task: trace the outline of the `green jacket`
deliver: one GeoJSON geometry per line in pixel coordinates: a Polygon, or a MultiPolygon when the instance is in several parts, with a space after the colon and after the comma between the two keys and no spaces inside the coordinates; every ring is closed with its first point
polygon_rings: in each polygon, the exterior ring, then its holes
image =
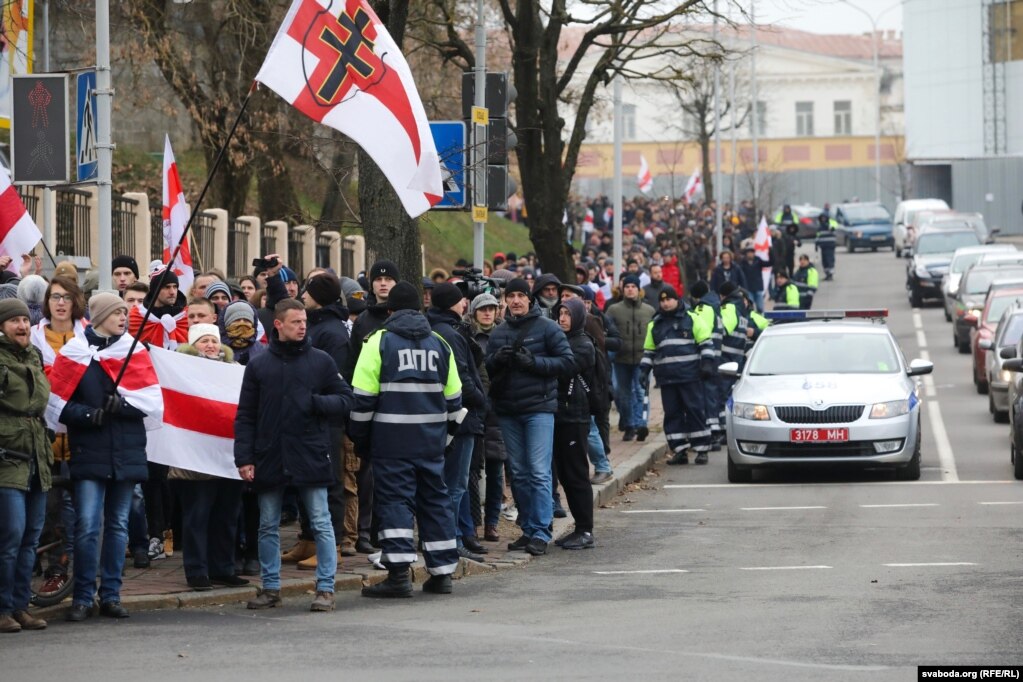
{"type": "MultiPolygon", "coordinates": [[[[35,456],[35,467],[39,473],[42,490],[47,491],[51,486],[51,467],[53,460],[53,453],[43,417],[50,393],[50,385],[44,372],[40,355],[33,345],[23,350],[6,337],[0,336],[0,447],[35,456]]],[[[6,459],[0,461],[0,487],[12,488],[29,490],[30,463],[20,460],[6,459]]]]}
{"type": "Polygon", "coordinates": [[[647,328],[654,316],[655,310],[641,298],[637,301],[622,300],[609,306],[606,311],[606,315],[611,318],[616,325],[621,335],[622,344],[621,348],[616,354],[614,360],[615,364],[634,365],[639,365],[643,358],[644,344],[647,334],[647,328]]]}

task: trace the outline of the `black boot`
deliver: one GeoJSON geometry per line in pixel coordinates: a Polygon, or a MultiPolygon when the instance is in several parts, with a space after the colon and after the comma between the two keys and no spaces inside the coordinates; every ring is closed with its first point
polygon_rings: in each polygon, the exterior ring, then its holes
{"type": "Polygon", "coordinates": [[[362,588],[362,596],[374,598],[407,598],[413,596],[413,588],[409,570],[407,566],[399,568],[389,568],[389,574],[386,580],[374,585],[362,588]]]}
{"type": "Polygon", "coordinates": [[[423,583],[422,591],[437,594],[451,594],[452,590],[452,580],[451,575],[433,575],[423,583]]]}

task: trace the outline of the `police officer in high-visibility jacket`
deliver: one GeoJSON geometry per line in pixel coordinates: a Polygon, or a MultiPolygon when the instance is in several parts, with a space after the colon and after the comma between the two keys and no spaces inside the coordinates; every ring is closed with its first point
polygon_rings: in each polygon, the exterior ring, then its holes
{"type": "Polygon", "coordinates": [[[775,273],[775,281],[776,289],[773,297],[775,310],[794,309],[799,309],[800,305],[800,295],[799,288],[795,284],[791,282],[787,274],[784,270],[777,270],[775,273]]]}
{"type": "Polygon", "coordinates": [[[699,280],[691,289],[691,294],[694,300],[693,313],[703,318],[711,330],[711,341],[713,349],[713,361],[711,365],[711,377],[704,383],[705,413],[706,424],[711,430],[711,449],[717,450],[724,438],[723,423],[719,415],[719,408],[726,398],[721,396],[723,388],[718,378],[717,367],[722,361],[721,354],[723,334],[720,308],[721,302],[717,292],[711,291],[707,282],[699,280]]]}
{"type": "Polygon", "coordinates": [[[793,275],[792,279],[796,284],[799,289],[799,308],[806,310],[812,308],[813,298],[819,286],[819,273],[806,254],[799,255],[799,267],[793,275]]]}
{"type": "Polygon", "coordinates": [[[659,311],[648,325],[641,367],[641,376],[644,387],[649,386],[649,373],[653,371],[661,392],[664,411],[664,429],[669,448],[674,452],[667,464],[679,465],[688,463],[688,451],[690,447],[696,454],[696,464],[706,464],[711,443],[711,432],[706,422],[704,387],[717,371],[712,336],[713,330],[706,316],[697,314],[680,301],[676,292],[669,285],[659,293],[659,311]]]}
{"type": "Polygon", "coordinates": [[[386,307],[391,313],[380,330],[367,337],[353,374],[355,405],[350,417],[349,436],[360,451],[369,452],[374,480],[374,515],[378,522],[382,564],[390,571],[387,580],[362,590],[363,596],[383,598],[411,597],[412,589],[409,567],[417,559],[413,537],[413,509],[418,526],[426,567],[431,576],[423,585],[423,591],[441,594],[451,593],[451,575],[460,562],[456,544],[454,512],[444,481],[444,453],[449,433],[453,434],[464,411],[461,407],[461,384],[452,351],[419,311],[421,304],[418,292],[408,282],[400,282],[390,290],[386,307]]]}
{"type": "MultiPolygon", "coordinates": [[[[746,291],[729,283],[725,283],[718,291],[723,301],[721,309],[722,322],[724,329],[724,336],[722,342],[722,362],[738,362],[740,373],[744,366],[748,351],[764,329],[769,325],[770,321],[756,311],[746,291]]],[[[735,379],[730,377],[723,377],[727,387],[725,394],[726,398],[735,379]]]]}
{"type": "Polygon", "coordinates": [[[815,239],[815,250],[820,251],[822,264],[825,274],[825,281],[832,281],[835,267],[835,254],[837,243],[835,232],[838,223],[830,217],[829,209],[826,203],[824,210],[818,217],[818,226],[815,239]]]}

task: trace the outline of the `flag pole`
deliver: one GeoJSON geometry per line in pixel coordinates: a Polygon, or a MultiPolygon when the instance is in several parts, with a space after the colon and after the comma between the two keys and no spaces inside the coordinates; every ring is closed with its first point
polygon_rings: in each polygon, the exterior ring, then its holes
{"type": "MultiPolygon", "coordinates": [[[[227,148],[237,129],[253,94],[258,86],[254,80],[244,99],[234,122],[220,148],[195,205],[195,209],[191,211],[178,242],[155,283],[152,283],[151,291],[159,292],[171,264],[176,260],[181,249],[190,232],[191,228],[214,177],[226,153],[227,148]]],[[[135,336],[114,382],[114,391],[118,387],[124,375],[130,360],[139,342],[139,337],[135,336]]],[[[139,328],[140,335],[151,315],[152,307],[147,307],[139,328]]]]}

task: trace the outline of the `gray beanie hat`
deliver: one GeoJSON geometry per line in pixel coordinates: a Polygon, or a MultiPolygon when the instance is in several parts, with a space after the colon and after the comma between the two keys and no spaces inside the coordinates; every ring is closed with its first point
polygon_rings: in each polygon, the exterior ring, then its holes
{"type": "Polygon", "coordinates": [[[45,279],[38,275],[33,274],[25,277],[18,285],[17,293],[18,297],[30,304],[42,305],[48,285],[45,279]]]}
{"type": "Polygon", "coordinates": [[[17,298],[9,298],[0,301],[0,325],[8,320],[20,316],[29,317],[30,313],[25,302],[17,298]]]}
{"type": "Polygon", "coordinates": [[[476,296],[472,301],[470,305],[470,314],[473,314],[480,308],[488,306],[492,306],[499,307],[499,301],[491,293],[483,293],[476,296]]]}
{"type": "Polygon", "coordinates": [[[250,303],[243,301],[238,301],[227,306],[224,311],[224,322],[225,328],[229,326],[234,322],[240,320],[246,320],[254,324],[255,322],[255,311],[250,303]]]}
{"type": "Polygon", "coordinates": [[[346,304],[352,299],[361,299],[365,298],[366,293],[356,280],[348,277],[340,277],[343,300],[346,304]]]}
{"type": "Polygon", "coordinates": [[[9,299],[14,299],[18,298],[18,283],[6,283],[4,284],[0,284],[0,300],[9,299]]]}

